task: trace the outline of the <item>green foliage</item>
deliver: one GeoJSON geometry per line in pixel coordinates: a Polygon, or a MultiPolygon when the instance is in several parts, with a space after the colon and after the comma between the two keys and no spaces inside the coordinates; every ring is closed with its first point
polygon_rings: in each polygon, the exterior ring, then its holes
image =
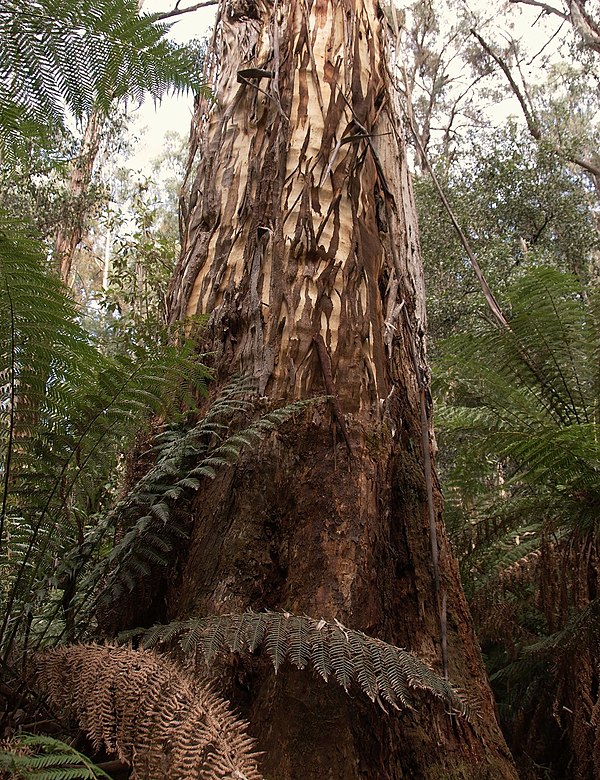
{"type": "Polygon", "coordinates": [[[64,184],[68,175],[66,160],[74,155],[74,139],[66,136],[56,139],[57,148],[56,155],[50,155],[44,150],[33,146],[26,158],[10,161],[0,159],[0,207],[5,213],[16,215],[35,225],[42,239],[51,234],[61,216],[64,202],[64,184]]]}
{"type": "MultiPolygon", "coordinates": [[[[437,388],[452,404],[440,407],[439,420],[445,432],[459,435],[462,431],[471,438],[480,455],[487,453],[512,464],[511,480],[539,487],[544,484],[559,497],[579,496],[582,491],[594,490],[598,480],[599,451],[597,441],[599,379],[598,358],[600,327],[595,291],[584,296],[580,283],[572,276],[547,268],[533,272],[513,285],[510,292],[510,330],[502,330],[483,324],[476,332],[458,336],[444,342],[444,356],[439,360],[437,388]]],[[[571,528],[583,522],[581,516],[568,521],[571,528]]]]}
{"type": "Polygon", "coordinates": [[[41,247],[27,235],[31,228],[2,217],[0,232],[0,362],[2,369],[2,487],[0,517],[3,580],[1,637],[12,639],[25,618],[31,620],[38,602],[43,603],[57,587],[58,563],[69,551],[80,547],[97,513],[105,509],[114,489],[113,479],[121,459],[139,429],[152,416],[175,413],[193,388],[201,391],[206,372],[187,346],[181,349],[164,346],[138,352],[136,356],[109,357],[98,350],[80,324],[76,307],[57,278],[47,272],[41,247]]]}
{"type": "Polygon", "coordinates": [[[572,662],[577,655],[583,668],[597,668],[597,575],[600,492],[599,410],[600,404],[600,291],[586,288],[572,275],[542,267],[514,283],[508,291],[509,330],[481,322],[475,331],[443,341],[437,363],[438,428],[446,462],[451,462],[445,481],[450,529],[504,723],[515,735],[515,744],[530,753],[546,741],[545,755],[561,766],[553,734],[565,717],[564,734],[569,734],[575,753],[580,713],[576,702],[594,694],[588,677],[572,662]],[[555,722],[549,717],[552,710],[568,713],[555,722]],[[533,721],[541,725],[531,731],[523,726],[533,721]]]}
{"type": "MultiPolygon", "coordinates": [[[[262,415],[245,427],[240,427],[240,421],[251,419],[257,410],[252,383],[238,378],[224,388],[197,424],[191,427],[182,423],[166,425],[154,438],[150,452],[153,462],[146,472],[106,516],[95,532],[85,542],[95,548],[108,529],[122,528],[123,536],[92,571],[85,583],[84,592],[93,595],[93,603],[105,609],[116,608],[118,612],[123,594],[132,594],[135,601],[142,602],[145,581],[154,577],[170,563],[181,539],[187,537],[188,527],[180,519],[186,506],[205,479],[213,479],[220,468],[234,464],[246,448],[254,448],[273,430],[321,399],[317,398],[294,403],[262,415]]],[[[83,610],[85,615],[91,612],[89,605],[83,610]]]]}
{"type": "Polygon", "coordinates": [[[197,423],[187,423],[186,411],[196,406],[207,372],[190,346],[172,347],[155,343],[133,355],[110,356],[98,350],[79,321],[76,307],[58,279],[46,271],[40,245],[21,237],[25,227],[4,220],[0,242],[0,364],[4,366],[2,414],[3,454],[0,526],[2,586],[0,601],[2,623],[0,633],[6,658],[11,653],[15,640],[47,644],[65,635],[71,639],[88,629],[96,607],[106,608],[126,594],[131,601],[147,580],[168,564],[188,528],[178,520],[183,509],[206,478],[214,478],[217,469],[234,463],[244,448],[258,444],[269,433],[315,400],[295,404],[271,411],[243,427],[256,411],[251,384],[239,379],[226,388],[197,423]],[[145,469],[116,502],[115,493],[123,469],[122,454],[132,448],[135,437],[154,419],[153,430],[145,430],[149,449],[145,454],[145,469]]]}
{"type": "Polygon", "coordinates": [[[454,712],[470,717],[470,707],[443,678],[412,653],[346,627],[337,621],[332,623],[303,616],[269,611],[259,613],[251,611],[243,614],[221,615],[157,625],[142,634],[144,647],[173,644],[176,640],[185,655],[201,656],[208,665],[217,654],[229,651],[254,653],[260,649],[264,650],[272,662],[276,673],[285,660],[300,669],[310,666],[326,681],[332,676],[347,692],[352,682],[356,682],[372,701],[387,702],[395,708],[412,707],[411,690],[425,691],[440,699],[454,712]]]}
{"type": "Polygon", "coordinates": [[[26,4],[13,0],[5,0],[0,11],[0,155],[12,157],[25,151],[28,141],[32,139],[52,145],[52,132],[64,129],[67,110],[81,121],[94,107],[107,114],[114,99],[129,96],[141,102],[146,91],[159,100],[167,90],[202,89],[197,73],[195,56],[189,49],[176,46],[165,39],[168,26],[157,22],[155,17],[138,15],[136,0],[38,0],[26,4]]]}
{"type": "Polygon", "coordinates": [[[111,778],[102,769],[96,766],[84,755],[62,741],[46,736],[22,735],[0,747],[0,777],[10,777],[22,780],[95,780],[99,778],[111,778]]]}
{"type": "MultiPolygon", "coordinates": [[[[475,503],[480,522],[469,521],[463,550],[469,561],[465,573],[469,582],[474,574],[468,572],[479,554],[487,555],[492,539],[496,556],[513,537],[509,548],[518,560],[541,541],[541,526],[550,523],[555,534],[596,532],[596,507],[600,498],[598,427],[600,320],[595,292],[584,297],[580,284],[573,276],[550,269],[539,269],[513,285],[509,294],[511,318],[509,332],[482,323],[476,331],[445,340],[436,367],[436,391],[442,403],[438,406],[437,418],[443,442],[454,452],[454,462],[447,482],[449,503],[464,506],[475,503]],[[487,525],[481,544],[473,542],[479,523],[487,525]]],[[[489,562],[486,557],[478,569],[490,576],[489,562]]],[[[509,561],[501,557],[498,570],[504,571],[509,561]]]]}
{"type": "Polygon", "coordinates": [[[112,198],[121,205],[110,213],[105,226],[112,241],[107,286],[94,297],[103,314],[100,336],[109,350],[127,350],[136,344],[149,344],[162,336],[168,319],[166,307],[168,287],[180,249],[178,218],[179,183],[184,177],[183,139],[172,134],[165,139],[165,148],[161,156],[154,163],[152,176],[137,177],[132,181],[131,170],[118,170],[112,198]]]}
{"type": "MultiPolygon", "coordinates": [[[[575,273],[583,279],[589,278],[598,244],[594,213],[594,200],[585,184],[565,164],[563,159],[549,147],[534,143],[524,132],[509,124],[485,140],[475,135],[471,136],[460,157],[445,175],[442,170],[444,163],[440,162],[440,175],[452,206],[491,287],[503,305],[509,303],[507,296],[510,284],[536,267],[547,266],[575,273]]],[[[419,215],[420,235],[426,273],[430,334],[436,348],[437,340],[472,327],[485,308],[478,284],[460,243],[447,217],[440,214],[438,198],[431,181],[422,176],[415,185],[419,215]]]]}

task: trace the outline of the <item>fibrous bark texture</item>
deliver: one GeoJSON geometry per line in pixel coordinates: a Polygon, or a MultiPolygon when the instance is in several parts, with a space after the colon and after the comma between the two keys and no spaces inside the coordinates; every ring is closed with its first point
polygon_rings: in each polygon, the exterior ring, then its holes
{"type": "Polygon", "coordinates": [[[218,382],[237,372],[254,376],[262,405],[327,393],[331,400],[287,426],[233,470],[221,473],[196,501],[191,545],[167,599],[171,616],[272,608],[334,620],[410,649],[441,669],[443,637],[447,638],[450,679],[473,692],[481,714],[472,725],[450,716],[432,702],[402,714],[386,714],[358,694],[354,699],[302,672],[280,670],[276,678],[260,658],[234,668],[229,678],[230,694],[248,717],[264,755],[262,770],[267,778],[511,778],[515,776],[497,725],[464,598],[441,526],[439,490],[424,457],[430,448],[424,346],[425,314],[416,220],[403,140],[386,59],[382,14],[373,0],[302,0],[273,3],[262,0],[235,0],[221,5],[212,57],[216,104],[198,107],[192,137],[188,190],[183,209],[183,251],[170,288],[171,319],[202,313],[209,314],[203,347],[212,353],[218,382]],[[440,559],[432,548],[430,521],[435,529],[440,559]]]}

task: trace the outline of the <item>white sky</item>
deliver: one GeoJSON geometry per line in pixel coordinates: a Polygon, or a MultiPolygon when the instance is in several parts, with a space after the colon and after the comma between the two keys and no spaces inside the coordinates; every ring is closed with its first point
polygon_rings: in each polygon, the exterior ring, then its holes
{"type": "MultiPolygon", "coordinates": [[[[132,114],[132,132],[141,138],[135,153],[127,161],[126,165],[134,171],[145,171],[149,162],[161,154],[165,133],[175,132],[187,139],[193,108],[193,95],[181,97],[167,96],[157,108],[149,99],[132,114]]],[[[518,4],[512,7],[508,18],[515,24],[511,33],[516,38],[524,38],[533,53],[548,40],[549,25],[539,18],[539,10],[518,4]]],[[[174,18],[170,37],[181,43],[207,35],[215,21],[216,5],[183,15],[174,18]]],[[[486,2],[482,0],[463,0],[470,8],[479,9],[491,16],[502,8],[503,2],[486,2]]],[[[144,0],[143,10],[147,12],[164,12],[173,9],[176,0],[144,0]]],[[[521,115],[515,99],[509,99],[498,115],[498,122],[505,121],[508,114],[521,115]]],[[[413,0],[394,0],[400,8],[409,6],[413,0]]],[[[181,7],[192,6],[196,0],[182,0],[181,7]]]]}
{"type": "MultiPolygon", "coordinates": [[[[193,94],[181,97],[166,96],[156,108],[151,100],[146,100],[143,105],[131,113],[133,134],[142,136],[136,152],[127,162],[127,167],[137,170],[143,170],[149,162],[161,154],[164,136],[169,132],[175,132],[187,139],[193,110],[193,94]]],[[[177,42],[184,43],[192,39],[205,37],[213,25],[217,6],[212,6],[173,18],[170,37],[177,42]]],[[[167,12],[175,6],[175,0],[146,0],[143,5],[143,11],[150,13],[157,12],[167,12]]],[[[185,0],[180,4],[183,8],[194,4],[194,0],[185,0]]]]}

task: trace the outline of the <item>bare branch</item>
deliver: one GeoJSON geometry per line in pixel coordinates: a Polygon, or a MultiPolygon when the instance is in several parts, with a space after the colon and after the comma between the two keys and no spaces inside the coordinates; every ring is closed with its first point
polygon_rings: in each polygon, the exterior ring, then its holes
{"type": "Polygon", "coordinates": [[[545,42],[541,48],[537,53],[533,55],[527,63],[528,66],[532,64],[545,50],[552,42],[561,32],[566,21],[562,21],[550,38],[545,42]]]}
{"type": "MultiPolygon", "coordinates": [[[[430,175],[441,202],[449,217],[476,276],[488,306],[496,323],[503,328],[510,328],[508,321],[492,291],[484,275],[481,267],[464,232],[461,228],[430,161],[420,139],[413,120],[410,109],[410,103],[407,103],[409,109],[405,114],[408,126],[415,141],[420,156],[430,175]]],[[[408,85],[405,86],[408,91],[408,85]]]]}
{"type": "MultiPolygon", "coordinates": [[[[503,59],[495,53],[477,32],[472,29],[472,33],[484,50],[498,65],[504,73],[521,107],[530,133],[536,141],[540,141],[543,137],[541,129],[528,105],[525,97],[513,77],[509,67],[503,59]]],[[[559,145],[551,144],[555,151],[569,161],[578,166],[591,175],[596,191],[600,191],[600,166],[575,154],[570,154],[562,150],[559,145]]]]}
{"type": "Polygon", "coordinates": [[[552,14],[556,15],[565,20],[569,20],[569,16],[563,12],[543,2],[536,0],[509,0],[510,3],[515,4],[523,4],[541,8],[544,12],[548,14],[552,14]]]}
{"type": "Polygon", "coordinates": [[[570,18],[572,24],[575,29],[581,36],[585,45],[600,53],[600,25],[589,15],[584,6],[583,0],[569,0],[570,18]]]}
{"type": "Polygon", "coordinates": [[[476,31],[472,28],[471,33],[477,40],[486,53],[497,63],[505,75],[522,109],[530,133],[536,141],[541,139],[541,132],[536,120],[528,104],[526,99],[515,80],[509,67],[505,61],[497,54],[492,49],[476,31]]]}
{"type": "Polygon", "coordinates": [[[574,163],[580,167],[593,176],[596,181],[600,181],[600,167],[576,155],[574,155],[567,158],[569,161],[574,163]]]}
{"type": "Polygon", "coordinates": [[[170,11],[159,14],[155,17],[159,20],[163,20],[187,13],[193,12],[202,8],[217,5],[219,0],[205,0],[187,8],[179,8],[179,4],[180,0],[178,0],[174,8],[170,11]]]}
{"type": "Polygon", "coordinates": [[[593,19],[586,9],[584,4],[585,0],[565,0],[569,13],[561,11],[539,0],[509,0],[510,3],[517,4],[523,4],[540,8],[544,13],[556,15],[562,19],[571,23],[573,27],[583,40],[584,45],[600,53],[600,24],[593,19]]]}

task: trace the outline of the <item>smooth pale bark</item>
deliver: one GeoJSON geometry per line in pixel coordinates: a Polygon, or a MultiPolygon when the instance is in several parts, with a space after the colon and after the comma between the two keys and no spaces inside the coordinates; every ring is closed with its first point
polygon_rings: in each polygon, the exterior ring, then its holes
{"type": "Polygon", "coordinates": [[[100,146],[103,128],[106,120],[105,115],[94,109],[89,116],[81,143],[81,148],[77,156],[72,162],[68,188],[70,206],[68,212],[56,229],[54,243],[54,254],[56,265],[65,284],[72,287],[73,279],[73,262],[76,250],[83,237],[86,218],[89,208],[85,200],[89,193],[94,167],[100,146]]]}
{"type": "Polygon", "coordinates": [[[381,9],[371,0],[259,2],[243,0],[222,5],[215,40],[215,105],[198,107],[192,139],[189,195],[183,208],[183,251],[170,288],[171,320],[201,313],[209,314],[203,346],[213,354],[218,384],[237,372],[255,377],[261,409],[327,392],[336,398],[300,416],[233,470],[221,472],[195,503],[191,543],[166,599],[169,616],[275,608],[333,619],[410,649],[442,670],[441,596],[446,598],[449,676],[476,699],[480,713],[470,725],[425,698],[414,711],[386,714],[357,691],[351,697],[309,673],[282,669],[276,677],[261,657],[226,666],[221,677],[258,738],[266,778],[516,778],[498,727],[464,597],[443,531],[439,488],[433,476],[429,503],[423,443],[423,414],[427,448],[431,448],[424,343],[425,319],[422,274],[416,220],[401,127],[387,65],[381,9]],[[432,558],[430,516],[434,521],[439,549],[439,588],[432,558]]]}

